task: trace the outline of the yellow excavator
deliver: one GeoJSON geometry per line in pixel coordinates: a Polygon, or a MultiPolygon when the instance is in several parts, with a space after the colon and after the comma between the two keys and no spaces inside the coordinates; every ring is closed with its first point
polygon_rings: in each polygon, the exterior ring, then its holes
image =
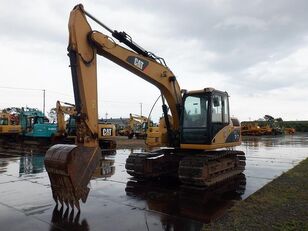
{"type": "Polygon", "coordinates": [[[193,91],[181,90],[176,78],[163,59],[137,45],[128,34],[111,29],[84,10],[83,5],[76,5],[70,14],[69,23],[69,43],[68,48],[76,108],[77,113],[76,117],[77,143],[73,145],[66,145],[60,144],[52,146],[47,152],[45,158],[45,166],[49,176],[54,200],[63,204],[63,202],[79,209],[79,200],[86,201],[89,191],[88,184],[99,160],[101,152],[98,144],[97,123],[97,69],[96,56],[100,55],[108,59],[154,85],[160,90],[162,96],[164,121],[164,129],[159,135],[164,136],[168,147],[145,153],[133,153],[126,159],[126,169],[129,174],[135,177],[144,179],[156,177],[175,175],[185,184],[207,187],[226,180],[239,174],[244,171],[245,160],[245,154],[232,148],[241,144],[240,125],[238,119],[230,117],[228,94],[226,92],[208,88],[193,91]],[[111,33],[112,37],[91,29],[86,17],[94,21],[111,33]],[[128,49],[116,43],[114,39],[124,43],[128,49]]]}
{"type": "Polygon", "coordinates": [[[75,115],[76,117],[77,112],[74,104],[72,104],[64,102],[57,101],[56,104],[57,127],[57,136],[63,136],[61,137],[72,136],[72,137],[75,135],[74,128],[72,120],[75,115]],[[68,120],[68,124],[65,119],[65,115],[69,115],[70,117],[69,122],[68,120]]]}
{"type": "Polygon", "coordinates": [[[131,139],[135,136],[138,139],[145,139],[147,135],[147,128],[149,127],[150,121],[147,117],[141,115],[131,114],[131,112],[128,120],[127,125],[124,129],[123,129],[118,132],[120,134],[118,135],[126,136],[130,139],[131,139]]]}
{"type": "Polygon", "coordinates": [[[19,119],[18,115],[12,114],[11,114],[5,110],[4,111],[0,111],[0,136],[11,136],[16,138],[21,133],[22,129],[20,124],[19,123],[19,119]]]}
{"type": "MultiPolygon", "coordinates": [[[[76,127],[75,118],[77,114],[76,108],[74,104],[69,104],[71,103],[57,101],[56,104],[57,126],[57,132],[56,136],[65,138],[66,139],[71,139],[71,140],[76,138],[76,127]],[[70,117],[68,122],[66,122],[65,117],[65,115],[69,115],[70,117]]],[[[115,135],[116,129],[115,125],[110,123],[100,123],[99,121],[98,126],[98,135],[99,145],[101,149],[115,149],[116,147],[115,135]]]]}

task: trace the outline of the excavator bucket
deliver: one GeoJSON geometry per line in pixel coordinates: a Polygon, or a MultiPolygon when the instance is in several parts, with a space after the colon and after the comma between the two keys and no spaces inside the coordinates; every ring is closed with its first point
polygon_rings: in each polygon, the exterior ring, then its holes
{"type": "Polygon", "coordinates": [[[74,207],[74,205],[80,210],[79,200],[81,199],[83,203],[85,203],[90,189],[87,187],[92,175],[95,170],[99,160],[100,149],[97,147],[89,147],[70,145],[57,144],[48,149],[44,161],[46,170],[49,176],[52,190],[52,195],[56,203],[58,204],[58,200],[63,206],[63,202],[68,206],[74,207]]]}

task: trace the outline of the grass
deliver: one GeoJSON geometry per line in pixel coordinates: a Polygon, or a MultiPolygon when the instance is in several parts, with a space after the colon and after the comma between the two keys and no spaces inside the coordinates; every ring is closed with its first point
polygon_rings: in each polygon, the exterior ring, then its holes
{"type": "Polygon", "coordinates": [[[203,230],[276,230],[289,231],[308,230],[308,158],[298,165],[271,182],[245,200],[239,202],[226,213],[226,215],[215,221],[209,224],[204,226],[203,230]]]}

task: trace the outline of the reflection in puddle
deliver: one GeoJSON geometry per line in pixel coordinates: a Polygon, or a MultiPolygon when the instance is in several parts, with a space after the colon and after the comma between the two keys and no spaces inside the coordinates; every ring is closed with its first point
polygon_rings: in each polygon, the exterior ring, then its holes
{"type": "Polygon", "coordinates": [[[231,207],[234,200],[241,200],[241,195],[245,193],[246,179],[244,174],[241,174],[220,184],[206,189],[204,189],[194,187],[180,186],[177,182],[159,181],[145,182],[131,181],[133,180],[128,181],[125,189],[128,196],[144,200],[146,201],[148,209],[154,211],[165,214],[193,219],[203,222],[209,222],[217,218],[223,214],[227,208],[231,207]]]}
{"type": "Polygon", "coordinates": [[[303,134],[293,135],[289,135],[269,136],[243,136],[242,139],[242,146],[249,147],[256,147],[254,148],[263,147],[268,147],[272,148],[280,146],[289,147],[303,147],[308,145],[308,138],[307,133],[301,133],[303,134]]]}
{"type": "Polygon", "coordinates": [[[58,229],[61,228],[65,230],[81,230],[85,231],[90,230],[90,228],[86,220],[84,218],[81,222],[80,219],[80,211],[76,211],[72,210],[69,213],[69,209],[68,207],[65,211],[63,206],[59,209],[57,205],[56,205],[53,211],[51,221],[52,226],[50,227],[50,231],[60,230],[58,229]]]}
{"type": "Polygon", "coordinates": [[[5,158],[1,157],[0,162],[0,174],[3,173],[5,173],[7,171],[7,167],[9,164],[9,162],[7,158],[5,158]]]}
{"type": "Polygon", "coordinates": [[[25,155],[20,158],[19,175],[20,176],[30,174],[35,174],[43,172],[45,168],[44,167],[44,155],[25,155]]]}
{"type": "Polygon", "coordinates": [[[114,155],[103,155],[99,161],[99,163],[92,177],[92,179],[99,178],[104,178],[106,179],[111,177],[115,172],[115,168],[114,164],[115,162],[114,155]]]}
{"type": "Polygon", "coordinates": [[[42,205],[30,207],[26,209],[23,210],[27,216],[32,215],[42,214],[46,212],[46,211],[50,209],[51,205],[52,204],[45,204],[47,205],[42,205]]]}

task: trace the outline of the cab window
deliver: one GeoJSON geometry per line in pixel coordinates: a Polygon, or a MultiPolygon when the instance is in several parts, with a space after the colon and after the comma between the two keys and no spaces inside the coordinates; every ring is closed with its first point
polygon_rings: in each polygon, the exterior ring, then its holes
{"type": "Polygon", "coordinates": [[[229,123],[229,113],[228,98],[227,96],[215,95],[213,96],[212,109],[212,122],[217,123],[229,123]]]}
{"type": "Polygon", "coordinates": [[[217,123],[222,123],[223,121],[223,113],[221,112],[223,112],[222,108],[223,110],[222,103],[222,97],[217,95],[215,95],[213,96],[212,111],[212,122],[217,123]]]}
{"type": "Polygon", "coordinates": [[[198,95],[194,96],[190,96],[186,97],[184,107],[183,127],[206,127],[207,125],[207,114],[208,100],[202,95],[198,95]]]}
{"type": "Polygon", "coordinates": [[[229,123],[229,112],[228,97],[226,96],[224,97],[223,98],[223,106],[224,110],[223,108],[224,113],[223,120],[224,123],[229,123]]]}

